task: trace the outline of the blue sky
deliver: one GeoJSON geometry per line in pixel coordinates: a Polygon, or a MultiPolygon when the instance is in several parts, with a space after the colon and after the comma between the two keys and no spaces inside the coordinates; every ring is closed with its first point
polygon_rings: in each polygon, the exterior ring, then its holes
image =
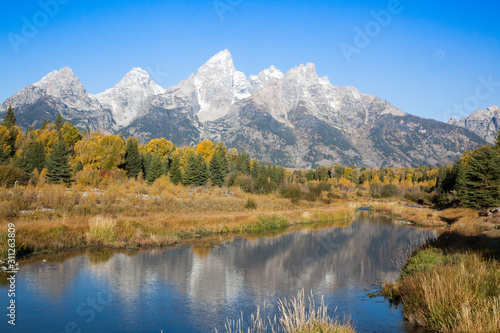
{"type": "Polygon", "coordinates": [[[475,107],[483,108],[500,103],[500,31],[498,2],[401,0],[381,1],[253,1],[247,0],[185,1],[26,0],[3,2],[0,17],[0,102],[24,87],[39,80],[49,72],[67,66],[71,67],[88,91],[95,94],[113,86],[133,67],[145,68],[159,84],[166,88],[186,78],[217,52],[226,49],[231,51],[236,68],[249,76],[273,65],[284,72],[302,63],[314,62],[319,76],[328,75],[333,85],[354,86],[361,91],[387,100],[407,113],[443,121],[450,117],[470,114],[475,107]]]}

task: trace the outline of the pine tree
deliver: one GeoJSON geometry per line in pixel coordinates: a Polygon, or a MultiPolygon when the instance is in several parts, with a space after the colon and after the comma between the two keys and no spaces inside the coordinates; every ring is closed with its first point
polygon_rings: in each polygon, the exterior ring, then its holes
{"type": "Polygon", "coordinates": [[[59,130],[63,127],[64,121],[60,113],[59,113],[54,122],[55,126],[56,126],[57,130],[59,130]]]}
{"type": "Polygon", "coordinates": [[[143,166],[142,165],[142,160],[139,152],[138,145],[138,140],[130,138],[127,142],[125,157],[125,169],[127,172],[127,177],[132,178],[137,178],[138,174],[142,171],[143,166]]]}
{"type": "Polygon", "coordinates": [[[4,146],[0,144],[0,165],[4,165],[8,164],[9,158],[9,154],[7,153],[3,147],[4,146]]]}
{"type": "Polygon", "coordinates": [[[196,179],[194,185],[197,186],[201,186],[205,185],[208,179],[209,175],[209,174],[206,162],[202,154],[197,154],[197,162],[196,179]]]}
{"type": "Polygon", "coordinates": [[[196,175],[195,177],[197,165],[197,158],[195,154],[191,154],[188,159],[186,164],[184,167],[184,171],[182,179],[182,183],[187,186],[189,185],[193,185],[195,181],[196,175]]]}
{"type": "Polygon", "coordinates": [[[209,177],[213,184],[217,186],[222,187],[224,183],[224,179],[227,175],[227,169],[225,169],[225,166],[223,161],[223,157],[220,152],[216,152],[210,161],[209,166],[209,177]]]}
{"type": "Polygon", "coordinates": [[[147,175],[153,155],[149,153],[144,154],[146,155],[141,155],[142,167],[143,175],[147,175]]]}
{"type": "Polygon", "coordinates": [[[54,148],[51,154],[48,156],[46,165],[47,169],[47,180],[51,183],[60,183],[62,182],[68,185],[73,182],[71,168],[69,164],[69,153],[68,148],[64,140],[60,137],[59,141],[54,148]]]}
{"type": "Polygon", "coordinates": [[[459,198],[466,206],[474,208],[486,208],[500,206],[500,155],[493,146],[484,146],[474,151],[467,164],[465,170],[463,177],[461,177],[460,182],[462,184],[459,198]]]}
{"type": "Polygon", "coordinates": [[[16,117],[11,105],[8,108],[6,115],[4,117],[3,121],[3,125],[9,129],[16,125],[16,117]]]}
{"type": "Polygon", "coordinates": [[[251,165],[251,174],[254,180],[256,180],[258,177],[260,173],[260,167],[258,161],[255,159],[253,159],[251,165]]]}
{"type": "Polygon", "coordinates": [[[184,170],[183,185],[189,185],[200,186],[205,185],[208,178],[208,172],[205,160],[201,154],[193,154],[189,156],[189,157],[185,167],[184,166],[184,170]]]}
{"type": "Polygon", "coordinates": [[[246,175],[249,175],[251,170],[250,169],[250,158],[248,154],[243,150],[242,151],[237,157],[236,162],[236,170],[246,175]]]}
{"type": "Polygon", "coordinates": [[[169,169],[170,177],[171,182],[176,185],[182,182],[182,175],[181,170],[179,157],[175,154],[172,159],[172,162],[169,169]]]}
{"type": "Polygon", "coordinates": [[[151,185],[154,181],[165,173],[164,170],[162,160],[160,156],[156,154],[154,154],[151,161],[146,177],[147,182],[151,185]]]}
{"type": "Polygon", "coordinates": [[[22,168],[27,174],[31,174],[36,168],[40,172],[44,168],[45,162],[45,156],[44,145],[40,142],[36,141],[31,144],[26,151],[24,158],[25,158],[22,168]]]}

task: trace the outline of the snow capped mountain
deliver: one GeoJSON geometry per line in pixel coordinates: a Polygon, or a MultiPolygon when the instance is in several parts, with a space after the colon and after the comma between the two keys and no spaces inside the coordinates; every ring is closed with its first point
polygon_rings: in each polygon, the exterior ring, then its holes
{"type": "Polygon", "coordinates": [[[471,115],[462,117],[460,120],[454,117],[450,119],[447,123],[449,124],[458,126],[466,128],[472,131],[490,143],[494,143],[494,140],[496,136],[500,126],[500,108],[495,105],[490,107],[485,110],[480,109],[472,113],[471,115]]]}
{"type": "Polygon", "coordinates": [[[229,111],[229,107],[237,101],[251,96],[250,86],[244,73],[235,70],[231,54],[228,50],[224,50],[215,55],[202,66],[200,68],[194,78],[194,82],[199,106],[200,106],[198,117],[201,121],[209,121],[217,119],[225,115],[229,111]]]}
{"type": "MultiPolygon", "coordinates": [[[[375,96],[364,94],[353,87],[343,87],[332,84],[327,76],[319,77],[314,64],[310,63],[292,68],[284,74],[274,66],[248,77],[235,69],[231,53],[226,49],[212,57],[193,74],[175,86],[165,89],[154,82],[146,71],[134,67],[113,87],[97,95],[89,94],[72,70],[66,67],[48,74],[38,82],[26,87],[6,100],[0,107],[0,112],[5,112],[11,104],[21,126],[38,126],[46,119],[52,120],[59,114],[79,127],[111,133],[121,133],[138,137],[143,143],[153,138],[164,137],[178,145],[191,145],[204,139],[226,142],[228,146],[243,149],[260,159],[292,167],[312,167],[337,163],[348,165],[381,166],[400,166],[450,163],[465,151],[473,149],[486,142],[466,129],[408,115],[387,102],[375,96]]],[[[454,123],[469,128],[486,126],[490,135],[494,127],[498,128],[499,110],[496,106],[454,123]]]]}
{"type": "Polygon", "coordinates": [[[140,113],[149,97],[153,95],[159,95],[165,93],[165,89],[154,82],[146,71],[140,68],[134,68],[129,72],[113,87],[95,96],[102,106],[111,110],[117,125],[124,127],[130,124],[133,119],[140,113]]]}

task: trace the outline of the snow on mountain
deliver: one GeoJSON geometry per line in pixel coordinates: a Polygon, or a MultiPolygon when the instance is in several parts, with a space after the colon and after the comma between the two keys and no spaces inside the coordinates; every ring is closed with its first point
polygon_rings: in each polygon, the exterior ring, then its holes
{"type": "Polygon", "coordinates": [[[68,66],[61,69],[51,72],[39,81],[31,85],[26,87],[6,100],[2,105],[2,111],[10,105],[15,108],[22,105],[31,104],[43,97],[48,95],[53,97],[64,103],[67,107],[85,111],[99,109],[100,107],[99,102],[91,95],[87,91],[73,72],[68,66]]]}
{"type": "Polygon", "coordinates": [[[217,119],[227,114],[231,105],[239,100],[251,96],[250,87],[244,73],[235,70],[231,54],[227,49],[220,52],[207,61],[204,65],[200,67],[194,78],[194,82],[199,106],[200,106],[198,117],[201,121],[208,121],[217,119]]]}
{"type": "Polygon", "coordinates": [[[262,71],[257,75],[251,75],[249,78],[249,82],[252,92],[255,92],[260,89],[270,84],[274,84],[281,80],[285,75],[275,67],[271,65],[271,67],[262,71]]]}
{"type": "Polygon", "coordinates": [[[149,97],[153,95],[159,95],[164,93],[166,90],[154,82],[146,71],[140,68],[134,68],[129,72],[113,87],[95,96],[102,106],[111,110],[117,125],[125,127],[130,124],[133,119],[140,113],[149,97]]]}

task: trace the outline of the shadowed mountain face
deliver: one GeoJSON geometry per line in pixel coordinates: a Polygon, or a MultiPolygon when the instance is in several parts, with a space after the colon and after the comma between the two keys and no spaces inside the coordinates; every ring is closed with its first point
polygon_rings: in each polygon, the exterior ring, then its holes
{"type": "Polygon", "coordinates": [[[174,87],[165,90],[154,82],[146,71],[134,67],[116,86],[96,95],[89,94],[73,72],[67,67],[49,74],[40,81],[25,88],[6,100],[0,107],[0,113],[5,112],[10,104],[14,109],[19,123],[22,127],[37,126],[45,119],[54,120],[58,113],[81,128],[136,136],[144,143],[153,138],[164,137],[179,145],[190,145],[204,139],[225,142],[229,147],[243,148],[258,159],[288,167],[312,167],[334,163],[373,167],[384,166],[388,167],[415,166],[421,164],[445,164],[453,162],[465,151],[474,149],[487,142],[468,131],[436,121],[410,116],[380,98],[362,93],[353,87],[342,87],[331,84],[328,77],[318,77],[314,64],[299,65],[284,74],[273,66],[247,78],[244,73],[235,70],[231,54],[226,50],[214,56],[194,74],[174,87]]]}
{"type": "MultiPolygon", "coordinates": [[[[40,331],[61,331],[67,321],[74,321],[84,331],[114,332],[121,331],[207,332],[216,327],[223,328],[226,317],[237,318],[242,310],[247,315],[265,303],[267,314],[274,315],[278,298],[295,296],[298,289],[324,296],[330,310],[338,306],[340,315],[347,313],[355,320],[358,332],[371,332],[375,329],[388,332],[408,332],[402,323],[402,314],[380,300],[371,300],[366,296],[376,283],[396,278],[398,271],[394,263],[409,246],[418,246],[428,237],[433,237],[433,233],[393,223],[387,217],[368,213],[361,213],[349,227],[295,232],[275,237],[252,240],[239,238],[214,248],[182,248],[167,250],[153,250],[135,255],[120,254],[108,255],[99,260],[84,256],[77,256],[58,263],[37,263],[21,267],[17,288],[23,291],[17,298],[20,318],[29,313],[30,321],[20,321],[19,325],[38,325],[40,331]],[[88,323],[88,299],[96,301],[100,311],[94,311],[95,318],[88,323]]],[[[0,286],[2,292],[8,286],[0,286]]]]}

